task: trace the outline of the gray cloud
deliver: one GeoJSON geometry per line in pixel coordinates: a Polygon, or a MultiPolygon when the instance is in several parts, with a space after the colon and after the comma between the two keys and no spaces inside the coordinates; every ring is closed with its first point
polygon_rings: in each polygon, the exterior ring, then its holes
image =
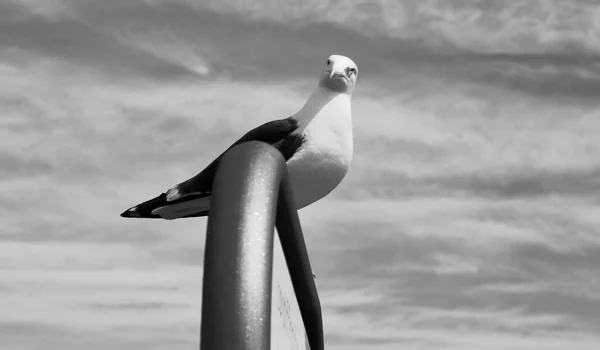
{"type": "Polygon", "coordinates": [[[89,305],[89,307],[99,312],[111,310],[128,310],[151,311],[159,311],[165,309],[184,309],[190,307],[190,305],[182,303],[171,302],[171,303],[162,301],[158,302],[148,302],[128,301],[130,302],[108,303],[94,303],[89,305]]]}
{"type": "Polygon", "coordinates": [[[187,348],[198,346],[198,342],[192,334],[198,330],[189,329],[185,334],[170,334],[161,333],[159,329],[152,329],[154,336],[150,339],[140,334],[140,329],[121,329],[117,328],[110,330],[108,338],[107,332],[75,330],[71,328],[50,325],[39,323],[2,323],[0,325],[3,336],[0,340],[0,346],[18,350],[25,350],[40,347],[45,347],[53,349],[62,348],[78,348],[82,346],[87,349],[96,350],[104,349],[109,340],[113,349],[137,349],[166,350],[174,347],[187,348]]]}
{"type": "Polygon", "coordinates": [[[92,225],[83,223],[79,224],[74,224],[67,219],[61,222],[57,222],[50,220],[39,219],[35,223],[24,225],[20,230],[14,231],[8,231],[0,230],[0,239],[15,242],[59,242],[68,243],[81,242],[113,244],[118,243],[126,244],[153,245],[170,240],[166,233],[160,233],[155,230],[116,229],[108,230],[104,228],[97,228],[92,225]]]}
{"type": "MultiPolygon", "coordinates": [[[[64,19],[58,22],[37,17],[26,17],[21,21],[3,25],[3,34],[0,43],[0,47],[8,51],[10,61],[15,65],[35,64],[35,56],[51,57],[73,63],[82,68],[89,68],[108,75],[113,79],[117,79],[129,76],[134,78],[140,76],[153,79],[169,79],[194,75],[194,71],[181,64],[160,58],[147,52],[122,44],[106,33],[96,30],[80,20],[74,19],[64,19]]],[[[1,6],[11,8],[11,3],[1,6]]],[[[16,6],[12,11],[21,11],[16,6]]]]}
{"type": "Polygon", "coordinates": [[[595,271],[600,264],[600,246],[585,245],[574,251],[568,252],[562,252],[554,250],[544,246],[529,244],[524,244],[517,247],[513,253],[513,258],[519,259],[525,271],[530,268],[537,269],[541,272],[548,274],[548,277],[552,277],[561,272],[555,269],[556,264],[564,270],[570,270],[569,274],[576,271],[584,275],[595,271]]]}
{"type": "MultiPolygon", "coordinates": [[[[153,7],[142,2],[114,3],[109,6],[99,6],[89,2],[72,4],[82,19],[65,19],[59,22],[37,17],[29,18],[6,26],[3,46],[16,47],[67,60],[81,66],[96,69],[116,80],[125,77],[143,77],[153,79],[196,79],[207,75],[226,76],[236,79],[288,81],[292,78],[305,78],[307,72],[320,70],[324,56],[333,53],[350,55],[361,66],[362,85],[369,84],[379,93],[395,89],[413,88],[414,75],[435,76],[448,82],[464,81],[511,90],[517,90],[551,98],[559,96],[582,98],[591,98],[599,84],[598,61],[596,56],[579,56],[572,53],[551,55],[527,54],[476,54],[468,52],[439,53],[412,39],[378,37],[376,41],[351,30],[341,28],[325,22],[297,27],[270,22],[252,22],[235,15],[197,8],[184,2],[165,2],[153,7]]],[[[18,55],[14,62],[18,63],[23,60],[23,55],[18,55]]]]}
{"type": "Polygon", "coordinates": [[[18,157],[10,154],[0,154],[0,162],[2,166],[0,173],[3,178],[11,177],[34,176],[51,173],[52,168],[52,164],[39,159],[30,159],[18,157]]]}
{"type": "MultiPolygon", "coordinates": [[[[600,172],[596,167],[587,169],[577,170],[544,171],[540,170],[514,170],[509,173],[497,174],[462,174],[446,176],[442,175],[414,177],[390,172],[381,172],[377,174],[370,174],[361,179],[363,188],[373,194],[379,193],[384,196],[399,197],[417,195],[462,195],[466,194],[485,197],[514,198],[533,198],[547,196],[583,197],[596,198],[600,190],[600,172]]],[[[428,154],[435,155],[435,151],[429,152],[423,149],[428,154]]],[[[418,153],[419,151],[410,154],[418,153]]]]}
{"type": "MultiPolygon", "coordinates": [[[[319,278],[319,285],[328,288],[368,288],[380,294],[380,301],[360,300],[334,307],[336,313],[348,317],[366,317],[373,321],[391,319],[398,315],[415,327],[421,326],[450,328],[462,326],[524,335],[539,332],[563,332],[581,329],[598,329],[597,296],[588,295],[598,282],[593,280],[599,249],[589,246],[581,251],[567,251],[559,252],[539,243],[515,243],[504,249],[496,250],[481,243],[474,244],[467,239],[457,239],[442,232],[434,239],[429,237],[417,238],[404,235],[402,227],[354,220],[346,223],[337,222],[323,233],[337,248],[323,253],[319,247],[311,249],[316,273],[319,278]],[[502,311],[520,309],[522,320],[501,321],[492,317],[484,322],[476,315],[494,310],[502,311]],[[530,291],[477,290],[490,284],[525,285],[531,283],[542,283],[543,288],[530,291]],[[422,312],[430,309],[448,312],[447,318],[426,318],[420,321],[422,312]],[[546,315],[554,315],[570,320],[544,323],[546,315]],[[471,310],[472,315],[452,314],[461,309],[471,310]],[[532,323],[524,329],[519,324],[530,317],[532,323]],[[566,283],[562,288],[553,284],[556,280],[566,283]],[[356,236],[349,232],[360,232],[356,236]],[[452,263],[456,268],[448,269],[452,263]]],[[[489,245],[498,244],[490,239],[489,245]]]]}
{"type": "Polygon", "coordinates": [[[597,27],[592,15],[597,6],[593,1],[583,0],[566,3],[558,1],[514,1],[510,3],[500,3],[493,1],[480,1],[472,3],[457,1],[434,0],[416,3],[411,1],[385,1],[377,3],[366,3],[360,0],[341,3],[330,1],[323,2],[291,0],[280,3],[255,6],[255,2],[216,1],[207,2],[195,6],[211,8],[223,13],[233,13],[250,19],[292,24],[301,27],[325,22],[373,37],[416,40],[421,45],[443,51],[455,51],[460,50],[482,53],[506,52],[515,53],[575,53],[598,52],[598,47],[588,32],[597,27]]]}
{"type": "Polygon", "coordinates": [[[153,249],[151,253],[154,258],[162,262],[169,262],[200,267],[203,263],[204,255],[204,237],[200,235],[200,240],[196,241],[194,246],[187,245],[183,246],[178,246],[166,248],[164,247],[153,249]]]}

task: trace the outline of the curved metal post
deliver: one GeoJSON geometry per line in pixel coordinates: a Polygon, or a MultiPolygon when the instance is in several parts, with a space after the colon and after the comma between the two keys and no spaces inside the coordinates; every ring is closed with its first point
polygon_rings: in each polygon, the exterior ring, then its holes
{"type": "Polygon", "coordinates": [[[219,164],[213,186],[206,238],[203,289],[201,332],[201,350],[270,350],[271,330],[271,294],[273,266],[273,234],[276,226],[305,330],[311,349],[320,350],[324,348],[321,308],[291,188],[288,181],[286,164],[282,155],[273,147],[261,142],[252,141],[235,146],[226,152],[219,164]]]}
{"type": "Polygon", "coordinates": [[[214,183],[207,229],[204,270],[201,331],[201,350],[227,349],[236,350],[270,349],[270,321],[273,242],[274,227],[280,183],[286,169],[282,155],[275,148],[260,142],[249,142],[232,148],[222,157],[214,183]]]}

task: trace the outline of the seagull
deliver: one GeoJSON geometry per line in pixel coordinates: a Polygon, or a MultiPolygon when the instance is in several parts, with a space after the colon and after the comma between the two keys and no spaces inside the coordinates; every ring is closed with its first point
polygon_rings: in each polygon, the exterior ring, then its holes
{"type": "MultiPolygon", "coordinates": [[[[332,55],[328,58],[317,85],[304,105],[291,117],[268,122],[248,132],[230,147],[249,141],[260,141],[270,144],[281,152],[285,159],[297,209],[305,207],[323,198],[338,186],[349,170],[353,152],[351,109],[351,97],[357,80],[358,68],[350,58],[340,55],[332,55]]],[[[212,186],[218,164],[225,151],[197,175],[175,186],[154,198],[130,208],[121,214],[122,217],[135,218],[160,218],[169,220],[183,218],[207,216],[209,211],[212,186]]]]}

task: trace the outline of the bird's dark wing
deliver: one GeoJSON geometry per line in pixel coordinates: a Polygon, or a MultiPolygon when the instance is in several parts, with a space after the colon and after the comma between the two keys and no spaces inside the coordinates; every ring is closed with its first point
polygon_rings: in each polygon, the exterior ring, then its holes
{"type": "MultiPolygon", "coordinates": [[[[161,207],[168,207],[185,202],[202,199],[211,195],[212,186],[217,167],[223,155],[232,147],[241,143],[249,141],[261,141],[272,145],[280,150],[286,161],[293,156],[303,143],[304,139],[302,135],[292,135],[291,133],[299,127],[298,121],[292,117],[268,122],[250,131],[243,136],[218,157],[203,170],[195,176],[177,185],[156,197],[131,208],[122,213],[121,216],[126,217],[149,218],[160,218],[161,216],[152,213],[154,210],[161,207]]],[[[205,209],[198,212],[190,214],[185,217],[204,216],[209,213],[205,209]]]]}
{"type": "Polygon", "coordinates": [[[298,128],[298,121],[292,117],[283,119],[272,121],[266,123],[248,132],[232,145],[197,175],[175,186],[166,193],[166,198],[168,202],[177,200],[185,196],[205,194],[211,192],[213,182],[217,167],[223,155],[232,147],[241,143],[249,141],[261,141],[272,145],[279,149],[287,161],[297,150],[301,146],[303,138],[299,135],[291,135],[292,132],[298,128]]]}

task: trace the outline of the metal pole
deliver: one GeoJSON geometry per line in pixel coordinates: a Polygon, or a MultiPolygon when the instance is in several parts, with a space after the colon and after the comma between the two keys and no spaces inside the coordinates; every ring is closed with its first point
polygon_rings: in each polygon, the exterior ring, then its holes
{"type": "Polygon", "coordinates": [[[274,148],[261,142],[247,142],[234,147],[225,154],[220,162],[214,182],[207,228],[205,251],[200,350],[265,350],[270,348],[270,329],[272,268],[273,258],[273,238],[280,182],[287,170],[282,155],[274,148]]]}
{"type": "Polygon", "coordinates": [[[283,252],[286,260],[290,276],[309,342],[311,350],[324,350],[324,339],[321,306],[313,276],[312,270],[292,191],[289,181],[289,177],[283,177],[280,186],[280,192],[277,212],[276,225],[283,252]]]}

